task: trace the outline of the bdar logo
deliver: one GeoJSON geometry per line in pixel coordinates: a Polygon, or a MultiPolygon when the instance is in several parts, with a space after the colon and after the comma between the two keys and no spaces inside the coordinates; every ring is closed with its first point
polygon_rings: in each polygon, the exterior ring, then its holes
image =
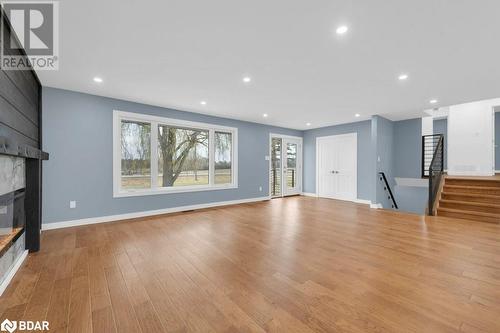
{"type": "Polygon", "coordinates": [[[13,333],[16,329],[20,331],[49,331],[49,321],[27,321],[23,320],[17,321],[10,321],[9,319],[5,319],[0,325],[0,331],[6,331],[10,333],[13,333]]]}
{"type": "Polygon", "coordinates": [[[0,325],[1,332],[2,331],[7,331],[11,333],[15,331],[17,327],[17,322],[15,321],[11,321],[7,319],[5,319],[0,325]]]}

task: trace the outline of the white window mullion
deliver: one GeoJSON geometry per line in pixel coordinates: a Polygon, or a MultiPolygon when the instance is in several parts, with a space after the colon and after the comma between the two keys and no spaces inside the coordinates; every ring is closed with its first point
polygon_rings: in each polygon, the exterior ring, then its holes
{"type": "Polygon", "coordinates": [[[209,131],[209,182],[209,186],[213,186],[215,182],[215,130],[211,129],[209,131]]]}
{"type": "Polygon", "coordinates": [[[232,184],[234,186],[238,186],[238,139],[237,130],[233,130],[232,132],[231,130],[231,164],[232,184]]]}
{"type": "Polygon", "coordinates": [[[156,122],[152,122],[151,125],[151,177],[152,177],[151,181],[151,185],[152,189],[156,189],[158,186],[158,123],[156,122]]]}
{"type": "Polygon", "coordinates": [[[113,192],[114,196],[118,195],[121,191],[121,123],[122,119],[114,114],[113,131],[113,138],[114,142],[113,153],[113,178],[114,176],[113,185],[113,192]]]}

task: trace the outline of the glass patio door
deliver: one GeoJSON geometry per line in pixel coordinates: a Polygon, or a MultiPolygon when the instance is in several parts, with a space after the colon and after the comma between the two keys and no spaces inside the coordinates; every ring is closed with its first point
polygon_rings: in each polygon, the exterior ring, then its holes
{"type": "Polygon", "coordinates": [[[302,190],[302,144],[301,140],[297,138],[282,137],[276,136],[278,137],[271,137],[270,162],[270,193],[271,197],[280,197],[290,195],[300,194],[302,190]]]}
{"type": "Polygon", "coordinates": [[[299,194],[301,193],[301,188],[302,162],[301,141],[297,139],[283,138],[283,165],[284,163],[283,172],[283,196],[299,194]]]}
{"type": "Polygon", "coordinates": [[[271,157],[270,180],[270,193],[271,197],[278,197],[282,196],[282,181],[281,183],[282,175],[282,138],[271,137],[271,157]]]}

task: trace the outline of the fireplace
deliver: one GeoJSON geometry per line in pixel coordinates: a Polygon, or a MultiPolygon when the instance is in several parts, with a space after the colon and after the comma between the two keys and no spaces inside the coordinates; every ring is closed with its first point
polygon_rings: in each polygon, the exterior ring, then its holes
{"type": "MultiPolygon", "coordinates": [[[[7,71],[0,68],[0,209],[0,295],[29,252],[37,252],[40,248],[40,242],[42,199],[42,161],[48,160],[49,156],[47,152],[42,151],[42,90],[40,81],[36,73],[32,68],[21,71],[7,71]]],[[[3,37],[11,42],[13,48],[18,49],[21,55],[26,55],[6,15],[2,13],[0,20],[0,28],[3,37]]]]}
{"type": "Polygon", "coordinates": [[[0,253],[5,251],[5,249],[24,228],[26,219],[25,214],[25,205],[24,205],[26,181],[25,180],[25,159],[20,157],[0,155],[0,243],[2,246],[0,253]]]}

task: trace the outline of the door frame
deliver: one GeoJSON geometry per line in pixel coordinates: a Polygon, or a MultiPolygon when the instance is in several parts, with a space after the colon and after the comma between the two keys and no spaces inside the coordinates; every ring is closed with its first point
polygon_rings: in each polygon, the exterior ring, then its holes
{"type": "MultiPolygon", "coordinates": [[[[271,192],[270,179],[271,169],[272,165],[271,148],[272,138],[291,139],[299,141],[300,145],[300,154],[297,155],[300,159],[300,173],[298,173],[299,188],[298,192],[290,195],[290,196],[295,195],[301,195],[303,187],[303,138],[298,136],[285,135],[281,134],[273,133],[269,133],[268,152],[268,175],[267,179],[269,186],[268,194],[270,198],[276,198],[285,197],[283,189],[283,180],[281,183],[281,191],[279,196],[272,196],[271,192]]],[[[283,176],[283,165],[281,168],[283,176]]],[[[283,146],[282,148],[282,155],[283,153],[283,146]]],[[[283,164],[283,158],[282,161],[283,164]]],[[[280,178],[283,179],[283,177],[280,178]]]]}
{"type": "MultiPolygon", "coordinates": [[[[328,139],[343,137],[350,137],[354,138],[356,146],[356,157],[354,165],[355,165],[354,180],[355,192],[355,197],[352,201],[358,201],[358,188],[357,190],[358,184],[358,149],[357,142],[358,144],[357,136],[357,132],[352,132],[350,133],[317,137],[316,138],[316,158],[315,156],[316,164],[316,196],[320,198],[319,187],[319,167],[320,169],[319,160],[319,145],[320,141],[328,139]]],[[[346,199],[333,198],[331,199],[344,200],[346,199]]]]}

